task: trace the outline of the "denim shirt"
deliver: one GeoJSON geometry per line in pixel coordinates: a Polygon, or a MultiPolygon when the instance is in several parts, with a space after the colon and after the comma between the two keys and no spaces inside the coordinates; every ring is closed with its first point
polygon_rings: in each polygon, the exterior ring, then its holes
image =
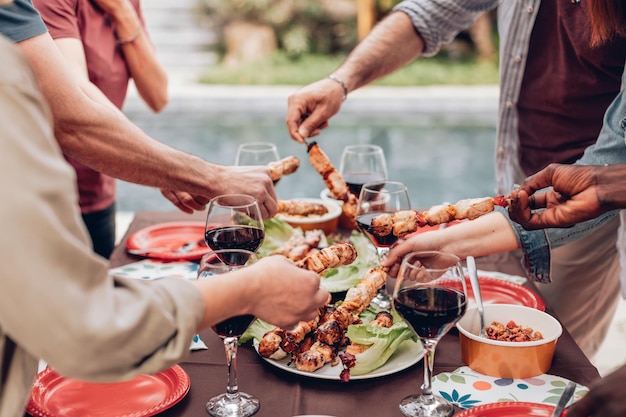
{"type": "MultiPolygon", "coordinates": [[[[497,187],[498,194],[508,194],[515,184],[523,181],[524,177],[519,167],[518,154],[519,145],[517,103],[523,78],[533,26],[539,10],[540,0],[443,0],[435,1],[421,0],[405,0],[393,9],[405,13],[410,17],[415,28],[426,44],[422,56],[432,56],[439,52],[441,45],[454,39],[458,32],[469,27],[479,15],[497,6],[500,47],[500,90],[495,159],[497,187]]],[[[524,253],[523,265],[530,275],[539,282],[550,282],[550,250],[585,236],[596,228],[603,225],[619,212],[613,211],[598,218],[564,229],[551,229],[528,231],[509,219],[524,253]]],[[[605,114],[604,124],[596,144],[587,149],[577,164],[594,165],[626,163],[625,131],[626,127],[626,100],[622,90],[605,114]]],[[[501,211],[508,219],[508,211],[501,211]]]]}

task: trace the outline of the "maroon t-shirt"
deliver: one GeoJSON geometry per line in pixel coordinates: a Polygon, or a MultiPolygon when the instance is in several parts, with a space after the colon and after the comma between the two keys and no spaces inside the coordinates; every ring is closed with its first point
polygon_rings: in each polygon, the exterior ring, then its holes
{"type": "Polygon", "coordinates": [[[518,104],[521,166],[526,175],[533,174],[552,162],[573,163],[582,155],[584,149],[595,142],[601,129],[604,112],[620,90],[622,74],[626,57],[626,40],[618,38],[600,47],[591,48],[590,43],[591,25],[586,6],[582,3],[574,4],[569,0],[542,1],[531,37],[529,52],[518,104]]]}
{"type": "MultiPolygon", "coordinates": [[[[114,105],[121,109],[126,96],[130,75],[120,47],[117,42],[112,23],[106,15],[89,0],[33,0],[33,4],[41,14],[52,38],[73,38],[82,40],[90,80],[105,94],[114,105]]],[[[72,159],[66,158],[76,170],[78,180],[79,198],[82,213],[88,213],[105,209],[115,201],[115,179],[91,169],[72,159]]],[[[143,23],[139,0],[130,0],[143,23]]]]}

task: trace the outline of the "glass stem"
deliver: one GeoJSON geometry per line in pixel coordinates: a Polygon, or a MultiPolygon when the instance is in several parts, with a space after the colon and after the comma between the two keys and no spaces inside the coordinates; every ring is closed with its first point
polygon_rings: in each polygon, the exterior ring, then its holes
{"type": "MultiPolygon", "coordinates": [[[[377,297],[382,298],[389,298],[389,293],[394,289],[389,287],[387,282],[389,277],[387,275],[387,279],[383,286],[378,292],[377,297]]],[[[382,248],[377,247],[376,249],[378,254],[379,264],[385,260],[391,248],[385,247],[380,247],[382,248]]]]}
{"type": "Polygon", "coordinates": [[[434,359],[434,355],[437,342],[430,340],[422,340],[425,349],[424,360],[424,379],[421,392],[421,396],[422,400],[426,403],[430,403],[433,401],[432,386],[432,380],[434,359]]]}
{"type": "Polygon", "coordinates": [[[226,337],[223,341],[225,350],[228,370],[228,376],[226,392],[227,397],[232,401],[236,401],[239,397],[236,360],[238,343],[238,337],[226,337]]]}

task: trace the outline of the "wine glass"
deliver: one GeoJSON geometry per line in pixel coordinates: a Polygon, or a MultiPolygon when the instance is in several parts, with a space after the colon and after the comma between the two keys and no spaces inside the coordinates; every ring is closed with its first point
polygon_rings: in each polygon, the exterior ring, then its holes
{"type": "Polygon", "coordinates": [[[420,339],[425,349],[424,362],[424,380],[421,393],[408,396],[401,400],[399,407],[403,414],[410,417],[425,416],[440,417],[453,415],[455,407],[443,398],[432,393],[432,375],[435,349],[440,338],[448,332],[465,313],[467,296],[466,283],[459,258],[451,253],[432,251],[428,252],[411,252],[403,258],[393,293],[393,308],[410,326],[420,339]]]}
{"type": "MultiPolygon", "coordinates": [[[[226,392],[211,398],[206,404],[206,411],[211,415],[217,417],[246,417],[255,414],[260,407],[259,400],[251,395],[238,390],[236,366],[237,350],[239,338],[256,318],[251,315],[241,315],[229,318],[212,326],[213,331],[223,340],[227,360],[228,374],[226,392]]],[[[207,252],[201,259],[198,274],[198,279],[219,279],[221,275],[247,266],[259,260],[255,253],[244,249],[226,249],[207,252]]]]}
{"type": "MultiPolygon", "coordinates": [[[[239,145],[236,156],[235,165],[267,165],[268,163],[277,161],[280,159],[276,144],[265,142],[253,142],[251,143],[246,143],[239,145]]],[[[274,181],[275,186],[279,180],[274,181]]]]}
{"type": "MultiPolygon", "coordinates": [[[[393,244],[397,242],[398,237],[391,233],[385,236],[379,236],[373,233],[372,226],[372,219],[382,214],[389,213],[393,213],[402,210],[409,210],[411,206],[407,188],[403,183],[394,181],[377,181],[364,184],[361,189],[357,203],[356,216],[356,222],[357,226],[368,238],[375,248],[380,262],[384,259],[393,244]]],[[[389,309],[391,306],[391,300],[384,286],[371,301],[373,303],[382,309],[389,309]]]]}
{"type": "Polygon", "coordinates": [[[255,253],[263,242],[265,234],[263,221],[258,203],[254,197],[243,194],[227,194],[214,197],[209,203],[205,229],[205,241],[211,250],[234,249],[244,249],[255,253]]]}
{"type": "Polygon", "coordinates": [[[368,144],[347,145],[343,151],[341,157],[339,171],[352,193],[359,196],[362,187],[366,182],[381,181],[386,180],[388,175],[384,151],[380,146],[368,144]]]}

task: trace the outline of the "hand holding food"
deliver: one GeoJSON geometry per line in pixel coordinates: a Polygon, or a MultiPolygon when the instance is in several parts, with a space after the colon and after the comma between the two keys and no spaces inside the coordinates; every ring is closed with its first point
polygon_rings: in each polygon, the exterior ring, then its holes
{"type": "Polygon", "coordinates": [[[626,165],[592,166],[552,164],[541,171],[527,178],[521,186],[510,194],[511,202],[509,213],[511,218],[529,230],[550,227],[568,227],[580,222],[592,219],[612,210],[626,207],[626,199],[620,189],[621,185],[626,177],[626,165]],[[538,191],[550,186],[554,187],[539,194],[538,191]]]}

